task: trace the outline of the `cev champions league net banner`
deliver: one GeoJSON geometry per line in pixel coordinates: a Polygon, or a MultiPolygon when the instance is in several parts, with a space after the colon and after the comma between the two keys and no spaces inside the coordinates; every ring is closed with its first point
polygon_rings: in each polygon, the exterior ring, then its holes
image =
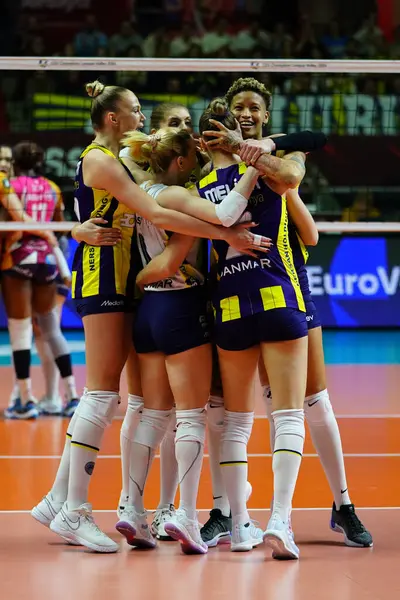
{"type": "MultiPolygon", "coordinates": [[[[311,250],[307,268],[311,292],[324,327],[341,328],[372,327],[400,327],[400,235],[372,236],[321,234],[319,244],[311,250]]],[[[64,307],[62,322],[63,327],[67,329],[81,328],[82,324],[74,309],[73,302],[69,296],[64,307]]],[[[6,328],[7,322],[3,305],[1,306],[0,326],[6,328]]],[[[77,244],[71,239],[70,244],[70,265],[77,244]]]]}

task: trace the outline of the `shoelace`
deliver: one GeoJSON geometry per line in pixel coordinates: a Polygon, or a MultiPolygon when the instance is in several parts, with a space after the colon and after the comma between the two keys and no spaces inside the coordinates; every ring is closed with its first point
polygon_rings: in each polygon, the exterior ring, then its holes
{"type": "Polygon", "coordinates": [[[225,524],[224,521],[225,517],[221,514],[221,516],[215,514],[213,510],[212,510],[210,514],[210,518],[203,528],[203,532],[204,534],[208,533],[212,533],[216,525],[221,526],[219,527],[223,528],[225,524]]]}
{"type": "Polygon", "coordinates": [[[346,517],[348,521],[349,527],[352,534],[361,534],[367,531],[354,511],[350,510],[347,514],[346,517]]]}

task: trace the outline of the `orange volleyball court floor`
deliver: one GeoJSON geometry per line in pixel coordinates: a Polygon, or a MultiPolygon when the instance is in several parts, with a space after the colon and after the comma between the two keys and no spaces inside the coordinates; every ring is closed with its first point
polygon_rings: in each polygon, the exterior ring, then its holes
{"type": "MultiPolygon", "coordinates": [[[[349,489],[360,516],[375,538],[372,549],[357,549],[345,547],[341,536],[329,530],[329,520],[332,497],[318,458],[308,436],[294,501],[293,526],[301,552],[300,561],[283,563],[272,560],[269,549],[262,546],[248,554],[230,553],[227,545],[210,550],[206,556],[183,556],[177,543],[161,542],[156,550],[143,552],[129,549],[114,528],[121,483],[119,437],[121,418],[115,420],[107,432],[92,479],[90,494],[98,524],[121,544],[121,551],[114,555],[96,555],[82,548],[64,545],[63,541],[31,518],[29,511],[50,488],[62,451],[67,422],[60,418],[42,418],[35,422],[0,421],[0,600],[64,600],[80,598],[87,600],[161,600],[220,600],[227,599],[260,600],[400,600],[400,366],[397,336],[382,350],[381,338],[372,343],[368,359],[359,360],[366,348],[361,346],[331,354],[328,348],[328,380],[331,399],[338,417],[345,455],[349,489]]],[[[252,516],[266,527],[272,490],[271,454],[269,449],[268,424],[259,398],[256,419],[249,447],[249,478],[254,490],[249,502],[252,516]]],[[[205,522],[212,496],[207,449],[199,494],[200,521],[205,522]]],[[[157,458],[151,473],[145,495],[145,504],[150,511],[157,507],[159,487],[159,462],[157,458]]],[[[11,368],[3,358],[0,368],[0,409],[6,406],[13,379],[11,368]]],[[[43,391],[39,366],[33,368],[34,389],[37,396],[43,391]]],[[[77,357],[76,372],[79,389],[84,385],[84,361],[77,357]]]]}

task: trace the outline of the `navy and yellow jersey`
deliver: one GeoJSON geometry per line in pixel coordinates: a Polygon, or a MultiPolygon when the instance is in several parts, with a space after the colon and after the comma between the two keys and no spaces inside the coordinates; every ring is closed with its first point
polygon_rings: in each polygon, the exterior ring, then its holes
{"type": "MultiPolygon", "coordinates": [[[[204,284],[205,279],[201,269],[201,246],[200,240],[196,240],[184,261],[177,271],[173,276],[145,286],[145,291],[166,291],[190,288],[204,284]]],[[[146,265],[155,257],[159,255],[165,250],[172,233],[156,227],[153,223],[142,217],[137,216],[137,232],[138,248],[143,264],[146,265]]],[[[168,187],[163,184],[152,184],[152,182],[145,182],[140,186],[150,195],[156,199],[159,193],[168,187]]]]}
{"type": "MultiPolygon", "coordinates": [[[[75,211],[79,220],[83,222],[91,218],[102,218],[106,220],[108,227],[116,227],[121,230],[122,238],[115,246],[90,246],[83,242],[79,244],[74,257],[72,271],[72,298],[82,298],[99,295],[127,295],[133,292],[135,275],[141,267],[137,260],[135,226],[135,214],[105,190],[90,188],[84,184],[82,167],[84,158],[90,150],[97,149],[112,157],[116,158],[112,152],[105,147],[92,143],[82,153],[76,169],[75,186],[75,211]]],[[[133,178],[128,169],[123,165],[132,180],[133,178]]]]}
{"type": "Polygon", "coordinates": [[[292,249],[294,264],[297,271],[306,265],[309,255],[309,254],[305,245],[297,231],[296,227],[289,217],[289,241],[292,249]]]}
{"type": "MultiPolygon", "coordinates": [[[[285,198],[272,191],[260,178],[250,198],[246,211],[242,217],[241,221],[255,221],[258,225],[251,231],[272,238],[273,246],[268,254],[261,254],[259,258],[254,258],[236,251],[222,240],[212,241],[218,264],[218,279],[213,299],[217,322],[230,321],[275,308],[290,307],[305,311],[304,302],[289,240],[289,224],[285,198]]],[[[198,189],[201,196],[215,203],[220,203],[246,171],[246,165],[242,162],[223,169],[214,170],[199,182],[198,189]]]]}

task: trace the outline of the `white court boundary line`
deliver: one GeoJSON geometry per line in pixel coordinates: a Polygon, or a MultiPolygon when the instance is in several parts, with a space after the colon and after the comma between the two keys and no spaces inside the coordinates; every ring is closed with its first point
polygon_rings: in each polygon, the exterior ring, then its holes
{"type": "MultiPolygon", "coordinates": [[[[59,454],[55,455],[0,455],[0,460],[41,460],[60,459],[62,455],[59,454]]],[[[343,457],[348,458],[400,458],[400,453],[345,453],[343,457]]],[[[96,459],[110,460],[121,459],[121,454],[109,455],[103,455],[99,454],[96,459]]],[[[257,458],[272,457],[272,453],[249,453],[247,458],[257,458]]],[[[318,454],[303,454],[303,458],[319,458],[318,454]]],[[[156,454],[154,458],[159,459],[161,455],[156,454]]],[[[209,454],[204,454],[204,458],[209,458],[209,454]]]]}
{"type": "MultiPolygon", "coordinates": [[[[357,506],[357,512],[366,510],[371,511],[395,511],[400,510],[400,506],[386,507],[361,507],[357,506]]],[[[319,507],[315,508],[309,507],[311,508],[293,508],[292,511],[297,512],[311,512],[316,511],[331,512],[333,508],[329,507],[319,507]]],[[[0,510],[0,514],[30,514],[32,510],[0,510]]],[[[116,513],[116,509],[106,509],[102,510],[93,510],[93,513],[101,514],[116,513]]],[[[265,513],[270,512],[270,508],[250,508],[250,513],[257,512],[261,512],[265,513]]],[[[204,512],[208,512],[212,509],[208,508],[206,509],[198,509],[198,512],[202,513],[204,512]]],[[[147,512],[155,512],[157,509],[148,509],[147,512]]]]}

